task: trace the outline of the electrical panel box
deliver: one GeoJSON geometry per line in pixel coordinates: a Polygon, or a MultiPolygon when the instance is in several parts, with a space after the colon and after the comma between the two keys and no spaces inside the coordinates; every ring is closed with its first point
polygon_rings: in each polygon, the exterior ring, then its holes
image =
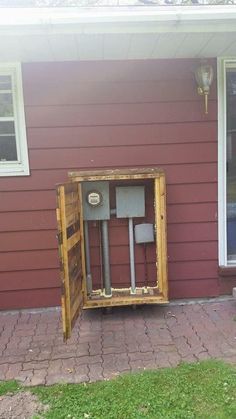
{"type": "Polygon", "coordinates": [[[154,231],[153,224],[147,223],[142,223],[144,224],[139,224],[135,225],[135,242],[138,244],[143,244],[150,243],[154,242],[154,231]]]}
{"type": "Polygon", "coordinates": [[[166,220],[166,197],[165,174],[160,168],[134,168],[86,171],[75,171],[69,173],[69,181],[57,186],[57,217],[60,266],[62,312],[64,339],[69,338],[76,319],[80,314],[82,309],[128,305],[149,304],[162,304],[168,302],[167,257],[166,220]]]}
{"type": "Polygon", "coordinates": [[[87,221],[90,220],[110,220],[110,212],[109,189],[109,182],[105,181],[100,181],[98,182],[84,182],[82,185],[82,195],[83,215],[83,219],[87,221]]]}
{"type": "Polygon", "coordinates": [[[144,186],[123,186],[121,187],[116,187],[116,210],[117,218],[126,218],[145,217],[145,190],[144,186]]]}

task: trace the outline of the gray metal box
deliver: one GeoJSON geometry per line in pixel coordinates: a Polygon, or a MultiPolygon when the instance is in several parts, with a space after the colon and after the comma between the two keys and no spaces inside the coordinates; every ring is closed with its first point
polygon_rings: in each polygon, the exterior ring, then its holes
{"type": "Polygon", "coordinates": [[[92,181],[90,182],[82,182],[82,195],[83,215],[83,219],[87,221],[88,220],[110,220],[110,213],[109,190],[109,181],[92,181]],[[92,207],[88,202],[87,199],[89,192],[97,192],[102,195],[102,200],[100,205],[92,207]]]}
{"type": "Polygon", "coordinates": [[[145,223],[141,224],[135,225],[135,241],[137,244],[148,243],[154,242],[154,229],[153,224],[149,223],[145,223]]]}
{"type": "Polygon", "coordinates": [[[144,217],[145,215],[145,186],[126,186],[124,187],[116,187],[116,202],[117,218],[123,218],[144,217]]]}

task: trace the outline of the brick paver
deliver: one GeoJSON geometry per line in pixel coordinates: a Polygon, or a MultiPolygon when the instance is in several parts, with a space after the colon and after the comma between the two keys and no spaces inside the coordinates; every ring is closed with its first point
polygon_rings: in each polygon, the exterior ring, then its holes
{"type": "Polygon", "coordinates": [[[159,306],[147,306],[139,307],[135,310],[131,307],[114,308],[111,313],[106,314],[100,309],[84,311],[82,316],[74,328],[71,339],[63,343],[59,309],[35,311],[7,312],[0,312],[0,380],[16,379],[27,385],[52,384],[60,382],[71,383],[87,382],[105,379],[110,379],[124,372],[175,366],[182,362],[192,362],[213,357],[236,363],[236,302],[232,300],[214,301],[181,305],[159,306]]]}

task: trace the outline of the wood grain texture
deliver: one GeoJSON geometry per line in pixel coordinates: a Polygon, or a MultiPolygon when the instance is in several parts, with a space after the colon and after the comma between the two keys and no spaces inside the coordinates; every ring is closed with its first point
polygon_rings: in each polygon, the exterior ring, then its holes
{"type": "Polygon", "coordinates": [[[161,293],[163,294],[164,300],[168,300],[168,270],[167,266],[168,260],[167,247],[166,224],[166,186],[165,177],[161,175],[160,179],[156,180],[154,185],[155,193],[155,224],[157,229],[156,233],[157,249],[157,271],[158,285],[161,293]]]}
{"type": "Polygon", "coordinates": [[[82,262],[81,254],[83,253],[82,247],[83,245],[81,227],[83,224],[81,215],[81,187],[76,183],[71,182],[58,187],[57,192],[57,211],[56,211],[58,227],[58,241],[60,260],[61,293],[62,315],[63,330],[64,340],[67,340],[71,335],[73,324],[81,312],[83,305],[83,282],[85,282],[85,273],[82,269],[82,263],[84,266],[84,261],[82,262]],[[77,224],[74,234],[68,237],[67,230],[68,225],[72,225],[68,221],[70,218],[71,214],[75,220],[72,222],[77,224]],[[67,208],[69,204],[69,215],[67,208]],[[73,209],[70,208],[73,203],[73,209]],[[80,214],[80,220],[78,220],[80,214]]]}
{"type": "MultiPolygon", "coordinates": [[[[75,187],[78,185],[82,191],[83,182],[91,180],[111,180],[110,187],[110,193],[111,203],[115,196],[115,186],[124,182],[131,184],[140,184],[140,182],[146,185],[145,195],[149,197],[147,207],[152,206],[152,217],[156,227],[156,241],[148,246],[144,256],[143,247],[138,245],[134,246],[136,271],[141,264],[142,272],[141,276],[138,272],[135,282],[143,287],[145,275],[147,277],[144,284],[158,287],[158,296],[148,299],[145,295],[144,302],[168,301],[167,264],[166,235],[166,197],[165,176],[162,170],[155,168],[131,168],[114,170],[81,172],[70,173],[69,175],[75,187]],[[150,272],[150,265],[154,266],[154,277],[149,276],[150,272]],[[144,268],[146,258],[146,273],[144,268]],[[155,206],[155,218],[154,213],[153,206],[155,206]]],[[[119,246],[115,245],[110,247],[110,266],[112,287],[124,288],[128,289],[130,286],[130,273],[122,278],[123,283],[116,280],[113,274],[113,266],[117,267],[130,265],[130,260],[129,249],[125,246],[119,246]]],[[[99,227],[92,231],[97,235],[96,247],[94,244],[94,237],[90,237],[90,243],[92,243],[90,258],[90,263],[93,285],[93,289],[105,288],[101,281],[101,253],[99,239],[100,231],[99,227]],[[96,267],[97,276],[93,274],[96,267]]],[[[96,307],[110,305],[115,305],[118,300],[120,305],[128,304],[127,301],[134,304],[135,299],[128,291],[129,296],[116,299],[116,296],[112,294],[108,305],[102,297],[95,304],[96,307]]],[[[61,208],[65,207],[64,211],[66,215],[66,207],[60,192],[59,196],[60,208],[58,219],[63,219],[61,208]]],[[[90,297],[84,299],[84,306],[93,306],[93,301],[90,297]]],[[[114,219],[109,222],[110,226],[119,223],[120,219],[114,219]]],[[[91,234],[91,227],[96,224],[92,221],[88,225],[88,230],[91,234]]],[[[67,303],[63,301],[63,311],[65,314],[67,303]]],[[[73,265],[73,261],[67,261],[66,266],[73,265]]],[[[59,186],[59,192],[65,187],[59,186]]],[[[65,232],[63,227],[62,235],[64,238],[65,232]]],[[[142,297],[137,298],[141,304],[142,297]]],[[[64,255],[64,249],[60,252],[64,255]]],[[[85,273],[83,276],[85,285],[85,273]]],[[[82,222],[82,213],[81,215],[81,224],[82,222]]],[[[64,267],[64,257],[63,262],[64,267]]]]}

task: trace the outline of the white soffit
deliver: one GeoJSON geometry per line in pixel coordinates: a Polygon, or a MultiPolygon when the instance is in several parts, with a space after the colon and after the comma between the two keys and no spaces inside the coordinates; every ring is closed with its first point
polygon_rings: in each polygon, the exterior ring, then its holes
{"type": "Polygon", "coordinates": [[[66,8],[34,8],[30,9],[0,8],[0,60],[29,62],[40,61],[63,61],[86,60],[177,58],[229,56],[236,56],[236,6],[166,6],[158,7],[148,6],[150,7],[66,8]]]}

